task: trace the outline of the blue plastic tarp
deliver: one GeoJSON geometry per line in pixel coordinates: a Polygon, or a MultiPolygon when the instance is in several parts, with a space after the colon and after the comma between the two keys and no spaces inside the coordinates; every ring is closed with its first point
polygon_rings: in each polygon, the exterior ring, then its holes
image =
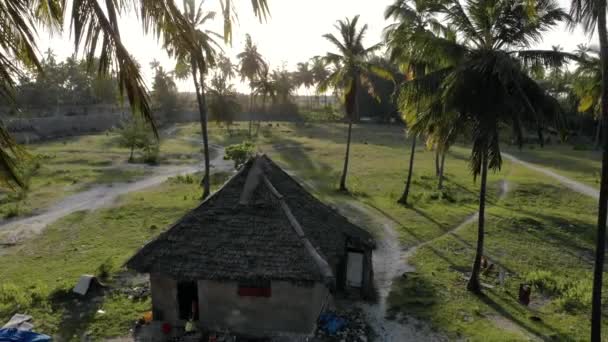
{"type": "Polygon", "coordinates": [[[47,335],[35,333],[35,332],[19,330],[15,328],[9,328],[7,329],[0,329],[0,342],[42,342],[51,341],[51,338],[47,335]]]}

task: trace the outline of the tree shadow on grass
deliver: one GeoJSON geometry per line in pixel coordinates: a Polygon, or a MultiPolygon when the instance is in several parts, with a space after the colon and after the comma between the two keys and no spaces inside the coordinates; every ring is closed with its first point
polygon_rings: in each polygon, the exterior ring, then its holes
{"type": "Polygon", "coordinates": [[[50,299],[53,311],[62,312],[62,317],[58,327],[58,334],[61,340],[71,340],[75,338],[79,338],[87,332],[89,326],[94,320],[98,310],[100,309],[105,299],[106,294],[106,290],[100,287],[91,287],[88,293],[84,296],[75,293],[70,289],[57,289],[50,295],[50,299]]]}
{"type": "MultiPolygon", "coordinates": [[[[516,307],[518,301],[512,296],[507,297],[511,300],[504,300],[502,304],[496,301],[488,295],[482,293],[476,297],[489,307],[496,311],[500,315],[513,323],[518,327],[530,334],[544,341],[553,341],[557,340],[562,341],[567,341],[574,340],[570,336],[559,334],[552,334],[550,337],[543,333],[536,327],[539,326],[547,330],[554,331],[554,328],[548,325],[541,320],[532,322],[531,317],[535,315],[527,308],[521,307],[516,307]],[[528,316],[529,321],[516,317],[505,308],[506,304],[513,310],[522,311],[522,314],[528,316]]],[[[485,290],[495,297],[499,298],[498,294],[491,290],[485,290]]]]}

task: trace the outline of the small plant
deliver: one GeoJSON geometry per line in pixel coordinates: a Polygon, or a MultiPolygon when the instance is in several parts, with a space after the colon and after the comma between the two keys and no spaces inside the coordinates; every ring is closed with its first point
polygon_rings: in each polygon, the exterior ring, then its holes
{"type": "Polygon", "coordinates": [[[114,264],[111,258],[107,258],[97,269],[96,271],[96,275],[100,280],[105,281],[110,279],[112,271],[114,268],[114,264]]]}
{"type": "Polygon", "coordinates": [[[590,281],[580,280],[569,284],[565,289],[560,297],[557,301],[557,303],[564,311],[568,312],[572,312],[581,311],[586,309],[590,307],[591,303],[592,285],[590,281]]]}
{"type": "Polygon", "coordinates": [[[233,160],[235,168],[239,167],[247,161],[253,154],[255,146],[252,142],[248,141],[239,144],[235,144],[228,146],[225,150],[225,160],[233,160]]]}
{"type": "Polygon", "coordinates": [[[554,276],[552,272],[548,271],[540,270],[542,271],[534,271],[527,274],[525,278],[526,282],[535,287],[542,292],[553,295],[558,295],[564,290],[565,286],[563,279],[554,276]]]}
{"type": "Polygon", "coordinates": [[[160,159],[159,158],[159,145],[157,144],[151,144],[144,147],[143,161],[148,164],[155,165],[159,164],[160,159]]]}

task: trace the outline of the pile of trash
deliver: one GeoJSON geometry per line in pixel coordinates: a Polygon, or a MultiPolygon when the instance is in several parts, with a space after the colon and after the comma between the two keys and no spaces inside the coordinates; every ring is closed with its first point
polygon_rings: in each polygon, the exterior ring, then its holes
{"type": "Polygon", "coordinates": [[[134,300],[139,300],[147,298],[150,296],[150,289],[149,284],[144,284],[144,285],[132,287],[128,287],[120,288],[116,289],[116,292],[118,292],[128,297],[129,299],[134,300]]]}
{"type": "Polygon", "coordinates": [[[351,308],[343,311],[327,311],[320,315],[318,324],[318,328],[315,335],[315,341],[326,341],[330,342],[337,341],[367,342],[372,332],[372,328],[368,325],[360,308],[351,308]]]}

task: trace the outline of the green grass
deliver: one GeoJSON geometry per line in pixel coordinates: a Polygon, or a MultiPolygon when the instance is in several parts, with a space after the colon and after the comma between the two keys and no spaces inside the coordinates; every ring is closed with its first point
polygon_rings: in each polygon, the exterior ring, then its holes
{"type": "MultiPolygon", "coordinates": [[[[396,281],[388,300],[392,316],[406,315],[421,318],[449,337],[480,341],[520,340],[531,336],[561,340],[585,340],[589,329],[588,286],[590,282],[596,206],[595,201],[557,185],[547,177],[506,161],[501,172],[490,174],[489,185],[486,250],[491,261],[506,271],[504,287],[498,284],[496,274],[485,275],[482,282],[495,286],[479,298],[465,291],[466,275],[470,270],[476,239],[476,224],[471,224],[454,235],[441,236],[477,210],[479,183],[474,181],[468,167],[469,149],[461,146],[454,147],[446,160],[447,178],[443,192],[436,190],[433,154],[420,145],[416,152],[415,169],[409,207],[395,204],[403,189],[409,155],[409,142],[399,127],[373,125],[355,125],[348,184],[352,197],[377,208],[398,222],[401,241],[408,246],[440,237],[417,251],[411,259],[418,271],[396,281]],[[533,305],[528,308],[517,303],[517,289],[521,282],[534,282],[533,305]],[[499,183],[505,177],[512,184],[511,192],[503,199],[497,199],[499,183]]],[[[145,242],[156,235],[198,202],[199,190],[195,179],[182,177],[149,190],[123,196],[116,206],[92,212],[74,213],[53,224],[41,235],[0,255],[0,321],[6,320],[16,309],[34,314],[38,331],[61,334],[67,338],[87,332],[96,338],[125,335],[132,321],[151,307],[149,300],[133,301],[119,294],[109,295],[94,309],[103,308],[107,314],[98,315],[91,311],[75,324],[68,324],[65,290],[72,287],[80,274],[93,272],[108,263],[111,275],[145,242]]],[[[330,202],[339,202],[343,195],[336,192],[343,161],[346,126],[339,124],[263,124],[255,141],[258,152],[266,153],[282,166],[293,171],[321,198],[330,202]]],[[[63,164],[86,169],[104,167],[107,163],[127,158],[126,151],[111,145],[112,135],[99,135],[40,146],[41,150],[58,155],[63,164]],[[93,149],[75,161],[76,155],[69,151],[80,146],[93,149]],[[108,153],[96,155],[97,150],[108,153]]],[[[174,137],[166,141],[161,149],[172,164],[195,157],[201,145],[187,139],[200,137],[198,124],[180,125],[174,137]]],[[[557,149],[540,152],[536,149],[528,152],[546,166],[555,158],[569,158],[571,172],[585,179],[587,167],[596,167],[579,151],[561,152],[557,149]]],[[[211,142],[227,145],[247,138],[247,122],[234,126],[235,135],[227,136],[225,129],[211,124],[211,142]]]]}
{"type": "Polygon", "coordinates": [[[600,176],[601,170],[601,152],[589,149],[581,150],[574,146],[567,144],[552,144],[541,148],[538,146],[528,145],[521,149],[511,147],[506,149],[508,152],[521,159],[547,168],[557,173],[599,189],[600,176]]]}
{"type": "Polygon", "coordinates": [[[530,171],[518,167],[512,169],[509,179],[516,186],[507,197],[488,210],[486,244],[486,253],[495,264],[507,274],[504,286],[498,284],[497,273],[484,277],[483,281],[496,287],[486,290],[483,297],[473,296],[465,290],[466,280],[465,274],[470,271],[476,240],[476,224],[471,224],[455,236],[447,236],[420,249],[411,260],[417,269],[419,279],[401,279],[395,284],[390,301],[394,312],[402,312],[430,321],[435,326],[455,337],[466,337],[472,340],[515,340],[531,336],[560,340],[585,340],[588,334],[590,301],[589,292],[580,293],[580,287],[589,289],[591,281],[591,265],[596,204],[594,200],[572,192],[530,171]],[[573,288],[570,293],[550,294],[537,287],[533,288],[533,304],[530,309],[517,303],[518,286],[530,280],[529,274],[540,271],[550,271],[553,277],[573,288]],[[412,293],[421,288],[428,289],[423,301],[431,303],[426,305],[411,305],[412,293]],[[531,320],[534,315],[543,321],[538,322],[531,320]],[[507,327],[496,331],[496,324],[507,327]],[[504,325],[504,317],[511,323],[504,325]]]}
{"type": "MultiPolygon", "coordinates": [[[[29,162],[34,170],[30,179],[28,191],[18,195],[7,192],[0,194],[0,217],[9,218],[17,216],[24,216],[42,210],[71,194],[85,190],[94,185],[134,181],[150,174],[151,170],[140,165],[127,163],[130,153],[130,149],[119,146],[118,137],[115,133],[108,132],[103,134],[93,135],[88,135],[29,145],[27,148],[32,157],[29,162]]],[[[200,145],[195,142],[182,140],[172,136],[168,137],[162,136],[160,148],[160,165],[194,164],[200,160],[200,145]]]]}
{"type": "MultiPolygon", "coordinates": [[[[124,295],[114,294],[106,296],[102,302],[87,311],[83,318],[70,317],[70,310],[76,310],[76,306],[68,292],[76,283],[80,275],[94,273],[104,264],[109,264],[110,273],[118,272],[126,260],[140,247],[197,204],[200,196],[199,177],[176,177],[156,188],[123,196],[114,207],[90,212],[84,211],[69,215],[49,226],[42,234],[18,246],[6,249],[0,257],[0,299],[0,321],[6,321],[15,311],[29,313],[35,318],[36,330],[51,334],[56,334],[67,339],[88,331],[96,338],[127,334],[130,324],[145,311],[150,310],[150,301],[134,301],[127,299],[124,295]],[[103,315],[95,314],[99,308],[107,312],[103,315]],[[33,301],[32,297],[41,297],[33,301]]],[[[226,175],[220,174],[212,178],[214,188],[224,182],[226,175]]]]}

